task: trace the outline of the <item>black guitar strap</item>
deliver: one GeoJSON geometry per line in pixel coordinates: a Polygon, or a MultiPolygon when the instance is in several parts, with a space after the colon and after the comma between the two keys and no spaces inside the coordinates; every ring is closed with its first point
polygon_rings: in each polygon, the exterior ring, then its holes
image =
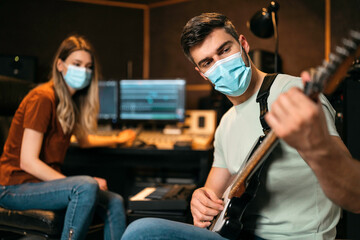
{"type": "Polygon", "coordinates": [[[277,73],[273,73],[275,74],[268,74],[265,76],[262,84],[258,94],[256,100],[260,105],[260,122],[262,126],[264,134],[266,135],[270,130],[270,128],[266,122],[264,116],[265,118],[265,115],[268,111],[268,106],[267,101],[270,91],[271,86],[275,79],[277,75],[277,73]]]}
{"type": "MultiPolygon", "coordinates": [[[[262,126],[265,135],[260,137],[257,144],[251,152],[250,156],[254,153],[256,149],[262,142],[265,138],[265,136],[270,130],[270,128],[266,122],[264,118],[265,115],[268,111],[268,106],[267,101],[270,91],[271,86],[275,79],[277,75],[277,73],[273,74],[267,74],[264,79],[257,96],[256,100],[260,105],[260,122],[262,126]]],[[[245,201],[250,202],[255,196],[261,181],[260,177],[265,164],[263,162],[259,167],[254,173],[250,180],[244,194],[243,193],[242,199],[244,195],[248,198],[245,201]]],[[[240,240],[244,240],[255,239],[253,233],[247,232],[242,230],[240,234],[237,239],[240,240]]],[[[241,223],[241,215],[239,220],[241,223]]],[[[250,159],[249,157],[247,161],[250,159]]]]}

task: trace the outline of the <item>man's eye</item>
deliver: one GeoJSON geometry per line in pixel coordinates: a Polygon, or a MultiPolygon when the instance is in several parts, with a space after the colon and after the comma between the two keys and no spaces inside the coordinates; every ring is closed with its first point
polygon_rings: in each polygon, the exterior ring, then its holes
{"type": "Polygon", "coordinates": [[[224,48],[221,52],[220,54],[222,54],[226,53],[230,51],[230,50],[229,46],[228,48],[224,48]]]}
{"type": "Polygon", "coordinates": [[[212,61],[207,61],[203,63],[202,66],[203,67],[205,68],[209,66],[211,62],[212,61]]]}

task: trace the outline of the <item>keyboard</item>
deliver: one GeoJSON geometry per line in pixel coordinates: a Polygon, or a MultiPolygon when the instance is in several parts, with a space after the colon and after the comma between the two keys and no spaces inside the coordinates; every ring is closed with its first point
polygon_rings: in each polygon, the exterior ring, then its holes
{"type": "Polygon", "coordinates": [[[202,135],[180,134],[165,134],[160,131],[155,131],[143,130],[138,134],[137,139],[143,142],[147,145],[155,145],[157,149],[174,149],[177,142],[189,142],[190,147],[197,149],[207,148],[212,143],[213,135],[202,135]]]}
{"type": "Polygon", "coordinates": [[[142,130],[137,137],[138,140],[142,141],[147,145],[154,145],[159,149],[172,149],[174,148],[174,144],[178,141],[191,141],[192,139],[190,136],[181,134],[164,134],[160,131],[154,131],[142,130]]]}
{"type": "Polygon", "coordinates": [[[170,185],[164,186],[156,187],[156,189],[148,195],[145,197],[148,199],[156,200],[165,199],[177,199],[182,198],[183,194],[184,195],[183,191],[189,192],[189,189],[186,188],[186,186],[176,184],[171,186],[170,185]]]}
{"type": "Polygon", "coordinates": [[[195,185],[191,184],[175,184],[171,185],[163,185],[155,187],[148,187],[144,189],[135,195],[129,198],[129,209],[133,211],[146,210],[184,210],[188,208],[191,195],[195,188],[195,185]]]}

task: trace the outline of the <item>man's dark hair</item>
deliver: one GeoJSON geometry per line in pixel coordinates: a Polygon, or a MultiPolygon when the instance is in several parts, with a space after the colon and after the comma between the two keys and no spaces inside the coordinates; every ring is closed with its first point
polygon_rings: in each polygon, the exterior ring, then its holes
{"type": "Polygon", "coordinates": [[[211,34],[214,29],[219,28],[224,28],[226,32],[231,35],[238,41],[239,36],[234,26],[229,19],[225,16],[219,13],[204,13],[200,15],[195,17],[194,17],[188,21],[183,30],[181,37],[181,43],[183,51],[187,58],[196,65],[198,65],[194,61],[190,53],[190,48],[200,43],[210,34],[211,34]]]}

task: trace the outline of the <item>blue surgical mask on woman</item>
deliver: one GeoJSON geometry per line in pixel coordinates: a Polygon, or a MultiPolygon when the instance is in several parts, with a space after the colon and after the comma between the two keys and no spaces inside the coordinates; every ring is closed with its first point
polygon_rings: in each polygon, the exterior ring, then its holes
{"type": "Polygon", "coordinates": [[[247,89],[250,83],[251,79],[251,67],[246,67],[244,62],[241,56],[242,50],[230,56],[225,58],[218,61],[207,71],[203,74],[215,85],[216,90],[226,95],[231,96],[239,96],[243,94],[247,89]]]}
{"type": "Polygon", "coordinates": [[[92,71],[91,70],[84,67],[80,67],[73,65],[67,65],[67,71],[64,77],[64,75],[63,75],[65,82],[72,88],[76,90],[80,90],[86,87],[90,84],[92,71]]]}

